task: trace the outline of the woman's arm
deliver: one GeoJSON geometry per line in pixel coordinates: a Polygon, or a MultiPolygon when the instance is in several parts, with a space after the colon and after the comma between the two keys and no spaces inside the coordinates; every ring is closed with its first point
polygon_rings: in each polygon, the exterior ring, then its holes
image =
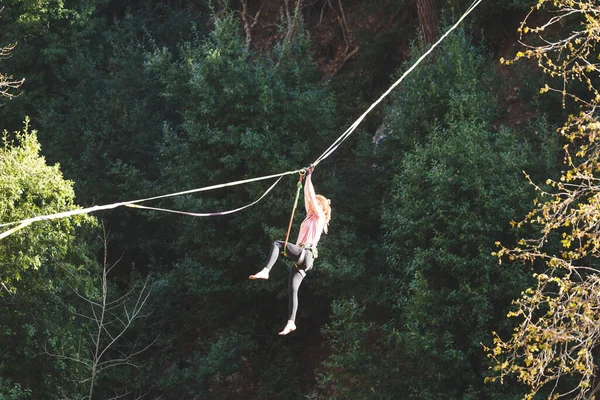
{"type": "Polygon", "coordinates": [[[304,192],[304,196],[305,206],[307,214],[309,214],[312,212],[316,213],[320,216],[324,214],[322,210],[317,201],[316,194],[312,182],[311,178],[312,174],[309,172],[305,179],[304,192]]]}

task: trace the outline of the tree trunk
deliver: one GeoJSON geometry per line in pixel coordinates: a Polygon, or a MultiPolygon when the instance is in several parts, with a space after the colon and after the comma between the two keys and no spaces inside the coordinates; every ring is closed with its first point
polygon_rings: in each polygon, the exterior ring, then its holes
{"type": "Polygon", "coordinates": [[[418,14],[420,27],[424,43],[429,44],[435,41],[439,23],[439,0],[416,0],[418,14]]]}

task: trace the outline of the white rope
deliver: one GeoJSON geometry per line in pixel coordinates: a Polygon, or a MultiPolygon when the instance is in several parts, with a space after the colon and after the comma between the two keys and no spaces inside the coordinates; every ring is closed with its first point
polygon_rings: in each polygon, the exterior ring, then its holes
{"type": "MultiPolygon", "coordinates": [[[[112,209],[123,206],[135,207],[135,204],[153,200],[212,190],[232,186],[244,184],[256,181],[279,177],[300,172],[302,170],[297,170],[266,176],[236,181],[228,183],[210,186],[136,200],[114,203],[106,205],[77,209],[64,212],[47,215],[39,216],[18,221],[0,224],[0,228],[13,225],[18,225],[0,234],[0,240],[25,227],[34,222],[68,217],[103,210],[112,209]]],[[[475,0],[467,10],[449,30],[436,42],[385,92],[339,137],[328,148],[313,164],[315,166],[334,152],[354,131],[367,115],[403,81],[420,63],[423,59],[429,55],[451,32],[458,27],[463,20],[483,1],[481,0],[475,0]]],[[[227,213],[235,212],[248,207],[256,203],[260,199],[250,205],[235,210],[231,210],[227,213]]],[[[165,209],[153,208],[158,211],[168,211],[165,209]]],[[[212,213],[208,215],[219,215],[219,213],[212,213]]],[[[152,208],[138,206],[138,208],[152,208]]],[[[271,186],[267,193],[273,188],[271,186]]]]}
{"type": "Polygon", "coordinates": [[[226,215],[234,213],[250,207],[254,205],[260,201],[280,182],[283,177],[280,177],[274,184],[265,191],[261,197],[251,203],[241,207],[231,210],[219,212],[207,213],[196,213],[180,211],[154,207],[143,206],[136,204],[125,204],[125,206],[135,208],[151,210],[179,214],[188,216],[199,217],[205,217],[226,215]]]}
{"type": "Polygon", "coordinates": [[[300,172],[302,170],[296,170],[277,174],[242,180],[199,188],[147,198],[121,202],[104,205],[78,209],[53,214],[38,216],[1,225],[0,226],[5,226],[18,224],[19,225],[6,231],[0,234],[0,240],[25,227],[33,222],[63,218],[104,210],[117,208],[118,207],[159,199],[212,190],[263,180],[279,177],[300,172]]]}
{"type": "Polygon", "coordinates": [[[454,30],[455,30],[466,17],[469,14],[483,1],[481,0],[475,0],[467,10],[449,30],[436,42],[431,46],[429,50],[422,55],[391,87],[385,92],[338,138],[333,143],[313,164],[315,166],[334,152],[340,145],[344,141],[349,137],[369,113],[399,85],[421,62],[424,59],[454,30]]]}

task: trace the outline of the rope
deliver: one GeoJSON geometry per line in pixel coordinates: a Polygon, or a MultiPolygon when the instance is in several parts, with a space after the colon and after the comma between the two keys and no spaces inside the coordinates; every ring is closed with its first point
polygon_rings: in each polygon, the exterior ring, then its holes
{"type": "Polygon", "coordinates": [[[292,225],[293,221],[293,219],[297,206],[300,192],[302,188],[302,181],[304,174],[304,172],[300,172],[299,175],[299,180],[297,184],[297,190],[295,199],[289,223],[285,241],[284,244],[283,253],[287,258],[287,245],[292,225]]]}
{"type": "Polygon", "coordinates": [[[221,212],[207,213],[194,213],[168,209],[151,207],[134,204],[125,204],[126,207],[166,212],[180,214],[189,216],[200,217],[205,217],[218,216],[230,214],[237,212],[254,205],[260,201],[280,182],[283,177],[280,177],[275,183],[264,192],[262,196],[253,202],[249,204],[239,208],[231,210],[221,212]]]}
{"type": "Polygon", "coordinates": [[[438,41],[433,44],[427,52],[426,52],[385,92],[340,136],[330,146],[313,164],[315,166],[334,152],[354,131],[367,115],[403,81],[421,62],[425,58],[454,30],[455,30],[466,17],[469,14],[483,1],[481,0],[475,0],[463,15],[459,19],[438,41]]]}
{"type": "MultiPolygon", "coordinates": [[[[179,192],[162,195],[143,199],[114,203],[106,205],[89,207],[58,213],[30,218],[18,221],[0,224],[0,227],[18,225],[0,234],[0,240],[23,228],[36,221],[50,220],[115,208],[122,206],[130,206],[142,202],[210,190],[237,185],[298,173],[303,170],[294,170],[272,175],[238,181],[179,192]]],[[[467,10],[451,28],[436,42],[381,96],[341,135],[331,144],[327,150],[312,163],[315,166],[323,160],[328,157],[349,137],[368,114],[404,80],[409,73],[413,71],[420,62],[427,56],[454,30],[458,27],[463,20],[483,1],[481,0],[475,0],[467,10]]],[[[221,215],[218,213],[214,213],[210,215],[221,215]]]]}
{"type": "Polygon", "coordinates": [[[227,187],[239,185],[257,181],[269,179],[297,173],[302,170],[294,170],[272,175],[242,180],[199,188],[173,193],[141,199],[115,203],[104,205],[78,209],[52,214],[35,217],[0,225],[0,227],[18,224],[19,225],[0,234],[0,240],[8,236],[34,222],[47,220],[51,220],[89,213],[102,210],[113,209],[122,206],[130,205],[153,200],[212,190],[227,187]]]}

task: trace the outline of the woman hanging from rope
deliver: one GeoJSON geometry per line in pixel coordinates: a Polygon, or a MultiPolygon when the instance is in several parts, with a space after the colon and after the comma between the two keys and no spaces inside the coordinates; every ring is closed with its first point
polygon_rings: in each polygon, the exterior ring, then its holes
{"type": "Polygon", "coordinates": [[[312,269],[314,259],[318,257],[317,245],[323,232],[327,233],[328,224],[331,216],[330,200],[321,195],[316,195],[311,179],[314,166],[307,168],[304,189],[304,199],[307,216],[301,224],[296,244],[279,241],[273,241],[266,266],[261,271],[254,275],[250,275],[249,279],[268,279],[270,271],[281,253],[294,262],[294,266],[291,267],[288,280],[288,320],[286,326],[278,335],[286,335],[296,329],[295,320],[298,304],[298,290],[303,279],[308,271],[312,269]]]}

